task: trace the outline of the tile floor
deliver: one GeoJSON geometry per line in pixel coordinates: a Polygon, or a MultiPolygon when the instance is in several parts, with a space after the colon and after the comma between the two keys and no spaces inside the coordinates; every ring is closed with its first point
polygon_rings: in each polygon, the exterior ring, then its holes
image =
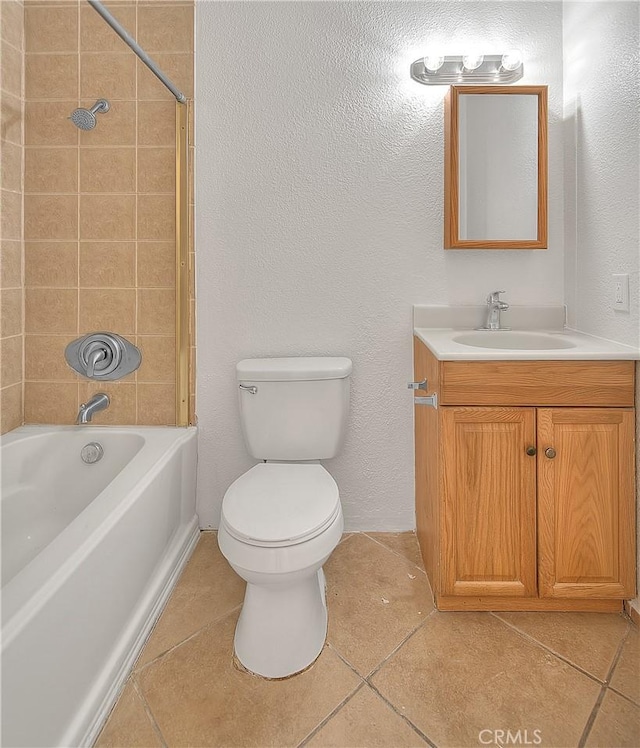
{"type": "Polygon", "coordinates": [[[426,746],[538,745],[550,748],[570,746],[640,746],[640,637],[637,628],[621,615],[577,613],[440,613],[435,610],[413,533],[347,534],[326,565],[330,622],[327,644],[314,666],[299,676],[280,682],[265,681],[235,668],[232,661],[233,632],[244,594],[243,583],[231,570],[217,548],[215,533],[204,533],[96,744],[99,748],[139,746],[300,746],[354,748],[426,746]]]}

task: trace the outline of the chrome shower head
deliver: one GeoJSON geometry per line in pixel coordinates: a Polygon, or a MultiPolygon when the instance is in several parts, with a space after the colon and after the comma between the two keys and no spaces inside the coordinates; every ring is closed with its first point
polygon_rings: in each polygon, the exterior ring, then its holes
{"type": "Polygon", "coordinates": [[[87,131],[93,129],[97,122],[95,114],[98,112],[105,112],[109,111],[110,106],[108,101],[104,99],[99,99],[91,109],[81,108],[75,109],[69,118],[79,129],[87,131]]]}

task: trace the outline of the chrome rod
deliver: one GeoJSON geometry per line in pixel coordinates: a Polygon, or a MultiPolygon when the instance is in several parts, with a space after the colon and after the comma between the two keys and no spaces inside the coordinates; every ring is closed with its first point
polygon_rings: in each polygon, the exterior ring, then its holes
{"type": "Polygon", "coordinates": [[[86,0],[91,6],[106,22],[131,49],[137,56],[149,69],[167,88],[175,97],[180,103],[186,103],[187,99],[184,93],[182,93],[168,77],[161,71],[157,65],[135,40],[110,12],[105,8],[100,0],[86,0]]]}

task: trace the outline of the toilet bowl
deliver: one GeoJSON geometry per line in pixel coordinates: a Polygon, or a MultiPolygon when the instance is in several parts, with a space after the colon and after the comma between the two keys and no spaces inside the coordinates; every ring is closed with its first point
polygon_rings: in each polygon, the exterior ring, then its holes
{"type": "Polygon", "coordinates": [[[263,460],[231,483],[223,499],[218,541],[221,551],[237,574],[247,582],[245,597],[234,638],[235,656],[247,670],[267,678],[284,678],[307,669],[321,653],[327,634],[327,611],[323,565],[341,539],[344,523],[338,488],[334,479],[318,461],[336,455],[345,432],[349,393],[349,377],[352,365],[348,358],[315,358],[251,359],[237,364],[241,419],[245,441],[253,457],[263,460]]]}
{"type": "Polygon", "coordinates": [[[234,643],[236,656],[248,670],[268,678],[283,678],[306,669],[321,652],[326,638],[327,618],[323,565],[339,542],[343,531],[343,516],[336,483],[320,464],[264,463],[256,466],[239,478],[225,494],[218,540],[221,551],[237,574],[247,582],[244,603],[236,629],[234,643]]]}

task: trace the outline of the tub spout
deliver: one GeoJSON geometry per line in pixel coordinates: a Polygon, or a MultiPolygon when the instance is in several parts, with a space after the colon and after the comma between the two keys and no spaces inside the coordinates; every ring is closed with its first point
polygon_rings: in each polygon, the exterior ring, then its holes
{"type": "Polygon", "coordinates": [[[110,403],[110,399],[108,395],[104,393],[96,393],[90,400],[80,405],[76,423],[79,424],[86,424],[91,422],[94,413],[106,409],[110,403]]]}

